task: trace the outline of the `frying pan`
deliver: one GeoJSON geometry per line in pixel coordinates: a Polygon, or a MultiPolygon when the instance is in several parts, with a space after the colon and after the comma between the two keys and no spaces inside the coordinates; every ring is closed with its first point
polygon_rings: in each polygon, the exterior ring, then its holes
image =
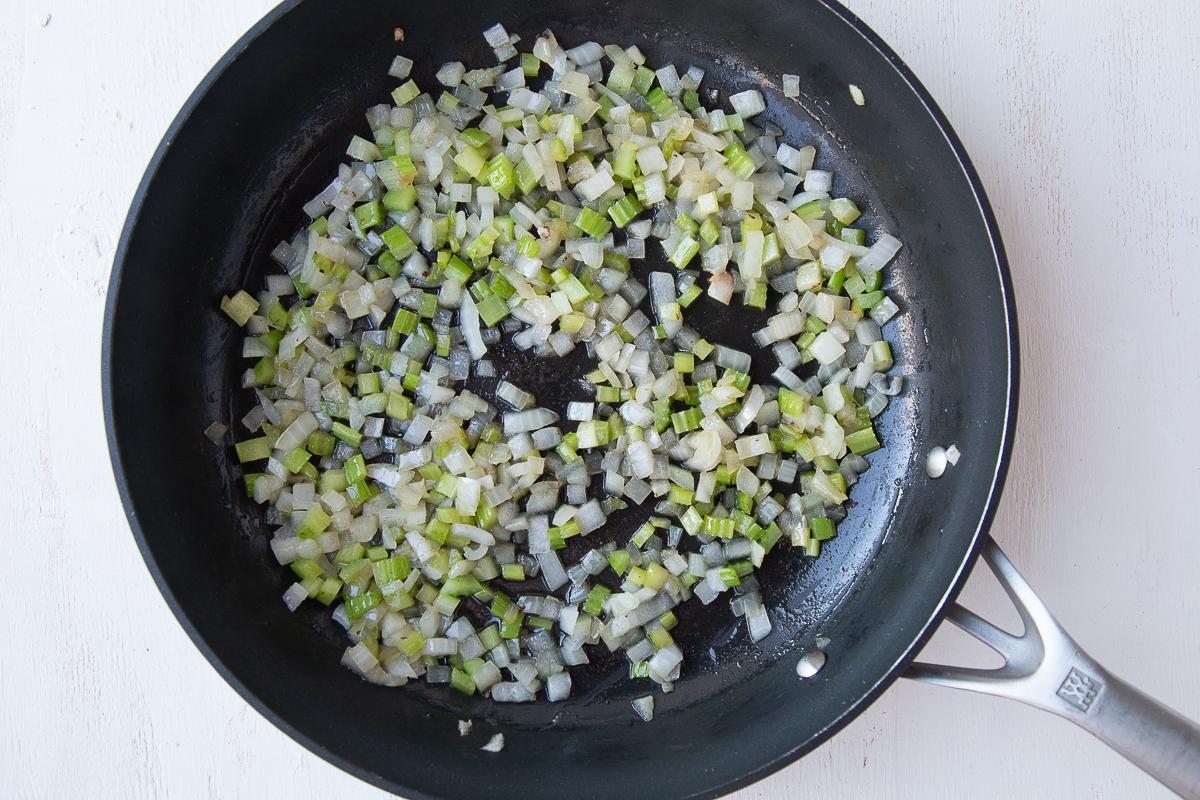
{"type": "MultiPolygon", "coordinates": [[[[414,798],[715,797],[758,780],[827,741],[903,674],[945,615],[1004,654],[1007,666],[990,674],[918,664],[910,676],[1019,698],[1062,714],[1095,732],[1183,795],[1200,797],[1200,735],[1194,725],[1117,680],[1078,651],[987,535],[1007,467],[1015,427],[1018,371],[1016,315],[1000,234],[977,175],[941,111],[897,56],[857,18],[833,2],[764,0],[524,3],[511,1],[404,4],[382,0],[291,0],[276,8],[231,49],[192,95],[160,144],[135,196],[117,251],[105,317],[103,364],[105,414],[114,471],[132,531],[163,596],[200,650],[247,701],[300,744],[370,783],[414,798]],[[200,434],[215,419],[234,425],[248,407],[238,387],[240,335],[216,309],[222,294],[260,287],[270,249],[304,223],[299,207],[329,181],[352,133],[364,133],[363,109],[388,99],[387,65],[398,52],[417,60],[416,79],[428,89],[441,62],[494,63],[480,31],[498,21],[527,40],[549,26],[568,47],[588,40],[639,46],[654,64],[700,65],[721,95],[761,87],[786,141],[817,144],[819,164],[836,172],[835,192],[858,200],[870,233],[895,232],[906,246],[889,270],[887,288],[904,312],[888,329],[907,388],[878,421],[885,447],[853,490],[851,514],[815,561],[779,547],[759,575],[775,631],[755,646],[726,605],[683,606],[677,637],[688,657],[673,693],[657,693],[654,722],[638,721],[628,703],[651,687],[628,679],[625,657],[594,652],[567,702],[502,705],[418,683],[394,691],[366,684],[338,664],[345,640],[319,607],[288,613],[279,598],[290,581],[271,556],[260,510],[246,500],[232,447],[212,447],[200,434]],[[998,631],[953,602],[981,551],[1000,577],[1027,623],[1021,638],[998,631]],[[923,473],[924,453],[955,441],[963,460],[936,482],[923,473]],[[813,648],[823,636],[826,667],[809,680],[797,678],[796,659],[813,648]],[[804,96],[786,101],[777,89],[783,72],[799,73],[804,96]],[[496,731],[507,737],[502,755],[481,753],[479,744],[496,731]],[[476,720],[475,735],[459,737],[458,719],[476,720]],[[862,87],[867,106],[852,103],[848,83],[862,87]]],[[[502,348],[497,357],[512,377],[552,408],[580,398],[581,359],[534,360],[502,348]]],[[[706,338],[749,349],[763,318],[702,300],[688,317],[706,338]]],[[[625,539],[650,509],[632,509],[574,548],[625,539]]],[[[664,268],[665,260],[652,253],[640,270],[664,268]]]]}

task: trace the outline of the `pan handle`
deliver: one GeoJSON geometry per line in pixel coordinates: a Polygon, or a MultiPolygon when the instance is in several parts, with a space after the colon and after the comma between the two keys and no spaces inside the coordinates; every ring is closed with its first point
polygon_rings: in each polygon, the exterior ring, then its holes
{"type": "Polygon", "coordinates": [[[989,670],[943,666],[918,662],[911,665],[905,677],[929,683],[1011,698],[1065,717],[1096,736],[1179,795],[1190,800],[1200,800],[1200,727],[1108,672],[1083,651],[1064,630],[992,538],[988,538],[981,553],[1022,617],[1024,631],[1019,637],[1005,632],[955,602],[946,618],[990,647],[1006,659],[1003,668],[989,670]]]}

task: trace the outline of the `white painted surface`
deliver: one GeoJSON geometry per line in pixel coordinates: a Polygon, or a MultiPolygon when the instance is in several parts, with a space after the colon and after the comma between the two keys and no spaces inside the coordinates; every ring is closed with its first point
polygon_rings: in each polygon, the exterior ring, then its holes
{"type": "MultiPolygon", "coordinates": [[[[1196,298],[1200,293],[1200,150],[1193,139],[1200,126],[1200,6],[1182,1],[1148,3],[978,0],[855,0],[849,4],[907,61],[948,114],[982,177],[1005,235],[1023,331],[1021,418],[1013,464],[993,533],[1075,638],[1109,669],[1195,719],[1200,719],[1200,683],[1193,678],[1200,647],[1200,537],[1195,404],[1200,391],[1196,298]]],[[[170,614],[136,551],[115,491],[104,440],[98,373],[103,295],[119,230],[141,173],[173,115],[209,68],[272,4],[266,0],[87,3],[76,0],[8,0],[0,33],[0,272],[0,326],[21,355],[0,380],[13,451],[0,465],[8,506],[5,534],[10,556],[0,633],[0,767],[7,797],[128,797],[313,798],[386,796],[309,754],[252,711],[202,658],[170,614]]],[[[1168,797],[1166,791],[1070,723],[1010,702],[901,681],[849,727],[808,758],[733,798],[1011,798],[1168,797]]],[[[1013,620],[991,580],[978,571],[964,594],[969,604],[995,619],[1013,620]]],[[[943,631],[926,652],[926,657],[974,657],[979,649],[943,631]]]]}

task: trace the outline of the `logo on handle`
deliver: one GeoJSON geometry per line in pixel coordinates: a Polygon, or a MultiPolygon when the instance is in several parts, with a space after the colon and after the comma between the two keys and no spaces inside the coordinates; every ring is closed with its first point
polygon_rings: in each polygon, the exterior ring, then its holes
{"type": "Polygon", "coordinates": [[[1082,712],[1088,712],[1103,684],[1073,667],[1058,690],[1057,695],[1082,712]]]}

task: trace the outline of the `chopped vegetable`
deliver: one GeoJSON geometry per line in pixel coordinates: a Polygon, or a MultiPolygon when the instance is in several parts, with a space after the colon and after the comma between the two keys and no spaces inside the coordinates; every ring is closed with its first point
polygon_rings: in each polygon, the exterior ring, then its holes
{"type": "Polygon", "coordinates": [[[654,698],[650,695],[632,700],[632,705],[637,713],[644,721],[649,722],[653,720],[654,714],[654,698]]]}
{"type": "MultiPolygon", "coordinates": [[[[268,276],[265,291],[224,298],[220,308],[247,333],[241,350],[254,364],[241,378],[259,404],[242,420],[251,435],[234,445],[251,498],[264,506],[275,556],[299,578],[283,595],[290,610],[309,597],[328,607],[351,641],[342,662],[370,682],[396,687],[420,678],[498,702],[562,701],[571,694],[571,671],[599,644],[628,654],[631,675],[671,691],[686,657],[674,639],[675,607],[696,597],[705,606],[724,594],[754,642],[773,630],[754,571],[777,545],[799,548],[813,558],[836,536],[853,485],[881,444],[874,421],[902,386],[881,328],[898,312],[880,274],[902,245],[887,233],[866,246],[866,226],[851,228],[870,207],[833,194],[833,173],[814,168],[815,147],[779,142],[779,128],[753,119],[768,106],[763,92],[753,88],[730,96],[731,112],[700,105],[701,68],[652,70],[622,48],[587,42],[566,51],[548,31],[518,54],[517,39],[498,24],[483,35],[502,65],[471,70],[459,61],[440,65],[436,100],[410,79],[413,62],[398,56],[388,72],[400,83],[387,102],[367,110],[368,133],[352,138],[336,178],[304,207],[309,220],[271,255],[287,274],[268,276]],[[538,359],[585,349],[595,362],[578,397],[560,410],[545,408],[484,356],[505,337],[538,359]],[[691,324],[736,297],[760,323],[755,354],[703,339],[691,324]],[[631,504],[647,508],[648,518],[627,542],[596,535],[612,513],[631,504]],[[751,380],[754,359],[777,359],[771,383],[751,380]]],[[[642,719],[653,719],[654,698],[632,701],[642,719]]],[[[798,76],[784,75],[784,96],[798,96],[798,76]]],[[[226,429],[215,423],[205,434],[220,443],[226,429]]],[[[483,749],[498,753],[504,738],[498,733],[483,749]]]]}
{"type": "Polygon", "coordinates": [[[204,434],[207,438],[215,444],[220,444],[228,430],[228,427],[218,421],[214,421],[209,427],[205,429],[204,434]]]}

